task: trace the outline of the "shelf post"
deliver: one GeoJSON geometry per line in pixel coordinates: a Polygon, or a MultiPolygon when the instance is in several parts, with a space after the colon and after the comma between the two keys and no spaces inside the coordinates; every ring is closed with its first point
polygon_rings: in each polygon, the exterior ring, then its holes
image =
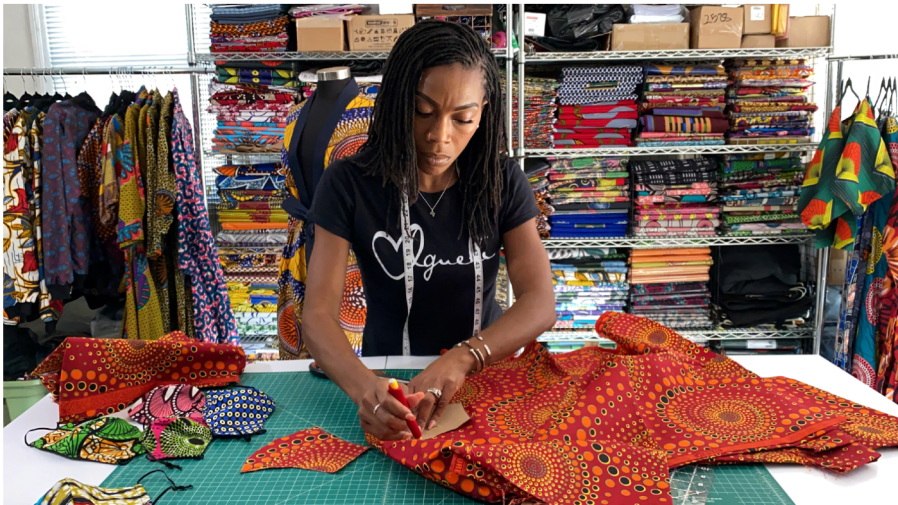
{"type": "Polygon", "coordinates": [[[512,112],[513,104],[513,59],[514,51],[512,45],[512,40],[515,39],[520,47],[522,41],[518,41],[516,37],[513,37],[513,2],[506,2],[506,60],[505,64],[506,76],[505,109],[506,115],[505,119],[506,139],[506,151],[509,157],[514,156],[513,137],[513,116],[512,112]]]}
{"type": "Polygon", "coordinates": [[[518,75],[518,101],[517,105],[518,121],[518,147],[515,152],[515,157],[522,160],[525,152],[525,98],[524,89],[525,67],[526,52],[524,46],[524,37],[525,15],[524,3],[518,4],[518,20],[516,33],[519,44],[519,49],[517,53],[518,75]]]}

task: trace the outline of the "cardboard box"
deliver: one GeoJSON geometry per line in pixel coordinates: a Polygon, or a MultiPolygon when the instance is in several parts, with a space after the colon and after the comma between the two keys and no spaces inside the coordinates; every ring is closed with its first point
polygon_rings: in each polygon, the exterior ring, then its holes
{"type": "Polygon", "coordinates": [[[546,13],[537,13],[525,12],[524,33],[527,36],[538,36],[542,37],[545,36],[546,17],[546,13]]]}
{"type": "Polygon", "coordinates": [[[771,34],[765,35],[743,35],[741,48],[776,48],[776,41],[775,36],[771,34]]]}
{"type": "Polygon", "coordinates": [[[649,23],[645,24],[614,24],[612,30],[612,51],[620,51],[665,50],[689,49],[689,23],[649,23]]]}
{"type": "Polygon", "coordinates": [[[349,50],[354,51],[389,51],[403,32],[414,25],[414,15],[379,15],[377,16],[355,16],[346,21],[349,43],[349,50]]]}
{"type": "Polygon", "coordinates": [[[768,34],[772,33],[772,8],[769,3],[764,5],[743,5],[744,12],[743,35],[768,34]]]}
{"type": "Polygon", "coordinates": [[[742,7],[735,8],[714,6],[701,6],[690,10],[691,26],[691,49],[732,49],[741,47],[743,24],[744,20],[742,7]]]}
{"type": "Polygon", "coordinates": [[[840,286],[844,285],[845,281],[847,261],[849,256],[848,251],[832,248],[831,247],[827,273],[827,285],[834,286],[840,286]]]}
{"type": "Polygon", "coordinates": [[[344,19],[340,17],[314,16],[306,18],[299,18],[295,19],[297,34],[297,51],[345,51],[344,19]]]}
{"type": "Polygon", "coordinates": [[[776,47],[825,47],[830,45],[830,16],[808,16],[806,17],[790,17],[788,29],[786,38],[777,40],[776,47]]]}

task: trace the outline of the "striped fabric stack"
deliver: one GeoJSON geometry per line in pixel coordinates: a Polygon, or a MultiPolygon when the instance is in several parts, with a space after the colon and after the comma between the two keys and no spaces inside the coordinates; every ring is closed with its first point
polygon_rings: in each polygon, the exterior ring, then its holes
{"type": "Polygon", "coordinates": [[[549,219],[551,238],[580,238],[621,237],[626,235],[630,205],[629,176],[626,158],[594,158],[556,159],[550,161],[550,167],[546,174],[548,182],[548,199],[554,211],[549,219]]]}
{"type": "Polygon", "coordinates": [[[710,159],[703,157],[686,160],[642,161],[630,163],[636,185],[635,227],[634,235],[638,237],[694,237],[715,236],[715,229],[719,224],[719,209],[715,203],[717,199],[716,163],[710,159]]]}
{"type": "Polygon", "coordinates": [[[594,329],[596,321],[600,315],[607,311],[625,312],[628,294],[626,254],[616,249],[548,249],[553,274],[557,320],[553,331],[578,330],[582,331],[594,329]]]}
{"type": "Polygon", "coordinates": [[[242,339],[269,337],[277,334],[277,286],[279,254],[230,254],[223,249],[220,259],[226,282],[232,310],[235,316],[239,333],[242,339]]]}
{"type": "Polygon", "coordinates": [[[559,118],[555,124],[554,143],[556,148],[596,148],[602,146],[632,146],[632,132],[637,124],[637,90],[643,79],[643,69],[639,66],[614,66],[610,67],[568,67],[563,69],[562,85],[558,88],[559,118]]]}
{"type": "Polygon", "coordinates": [[[725,143],[724,138],[728,125],[725,115],[725,105],[724,98],[727,81],[725,70],[722,66],[659,66],[646,66],[646,79],[644,100],[641,105],[641,131],[636,141],[639,146],[648,147],[721,145],[725,143]]]}
{"type": "Polygon", "coordinates": [[[742,236],[785,234],[804,232],[808,229],[801,221],[798,211],[798,203],[804,179],[804,164],[800,152],[782,152],[778,153],[727,155],[721,163],[719,174],[721,188],[722,234],[742,236]]]}
{"type": "MultiPolygon", "coordinates": [[[[221,76],[210,84],[210,105],[206,110],[215,115],[218,122],[212,141],[213,152],[223,154],[256,153],[279,153],[283,144],[285,122],[288,111],[297,101],[299,97],[298,91],[285,87],[272,87],[245,83],[253,82],[253,78],[243,79],[238,75],[220,82],[221,76]]],[[[234,68],[233,71],[238,73],[248,69],[234,68]]],[[[265,70],[265,72],[273,72],[277,70],[265,70]]]]}
{"type": "Polygon", "coordinates": [[[728,91],[728,107],[730,111],[730,143],[745,144],[774,143],[796,143],[809,142],[814,133],[813,114],[817,109],[816,104],[810,102],[807,93],[814,82],[809,80],[815,74],[813,69],[804,59],[790,60],[737,60],[729,75],[733,84],[728,91]]]}
{"type": "MultiPolygon", "coordinates": [[[[524,103],[525,125],[524,137],[526,149],[550,149],[554,147],[553,138],[553,130],[556,119],[556,97],[559,84],[557,80],[527,77],[524,84],[525,104],[524,103]]],[[[512,108],[513,129],[512,136],[514,147],[518,148],[518,83],[516,78],[513,83],[512,108]]],[[[505,83],[505,74],[501,73],[503,91],[507,89],[505,83]]]]}
{"type": "Polygon", "coordinates": [[[668,249],[632,250],[630,260],[631,308],[630,313],[648,318],[660,324],[674,329],[707,327],[711,325],[710,312],[710,292],[708,286],[710,267],[713,263],[709,248],[688,248],[686,249],[668,249]]]}
{"type": "Polygon", "coordinates": [[[289,18],[285,14],[280,4],[256,5],[225,4],[217,5],[211,5],[210,40],[212,53],[237,52],[260,52],[269,53],[286,51],[289,37],[288,32],[289,18]]]}
{"type": "Polygon", "coordinates": [[[218,194],[222,201],[213,205],[222,231],[216,237],[217,243],[223,247],[279,247],[286,244],[287,213],[280,207],[285,195],[285,177],[284,167],[279,163],[265,163],[252,165],[226,165],[215,168],[218,194]]]}

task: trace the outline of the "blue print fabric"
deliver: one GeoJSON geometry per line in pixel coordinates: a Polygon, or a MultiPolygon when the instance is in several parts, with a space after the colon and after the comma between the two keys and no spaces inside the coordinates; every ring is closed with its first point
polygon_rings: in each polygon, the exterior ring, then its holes
{"type": "Polygon", "coordinates": [[[250,387],[205,391],[206,407],[203,416],[206,423],[212,430],[213,434],[217,436],[245,436],[263,433],[263,425],[275,410],[275,403],[268,395],[250,387]]]}

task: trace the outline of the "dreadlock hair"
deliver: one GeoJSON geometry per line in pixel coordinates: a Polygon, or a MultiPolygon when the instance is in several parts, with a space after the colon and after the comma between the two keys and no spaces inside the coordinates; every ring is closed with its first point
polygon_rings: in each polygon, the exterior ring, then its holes
{"type": "Polygon", "coordinates": [[[458,158],[459,186],[463,196],[463,224],[461,233],[467,232],[475,242],[482,245],[491,232],[491,224],[498,216],[504,181],[504,158],[499,153],[505,137],[499,68],[488,44],[470,27],[444,21],[428,20],[416,24],[399,37],[384,67],[382,86],[377,97],[366,143],[362,148],[370,153],[363,165],[368,175],[381,175],[385,187],[388,180],[397,188],[396,197],[400,203],[403,192],[411,204],[416,201],[418,194],[417,156],[412,132],[414,128],[416,91],[423,72],[427,68],[460,63],[465,69],[482,69],[486,104],[482,112],[480,126],[458,158]]]}

